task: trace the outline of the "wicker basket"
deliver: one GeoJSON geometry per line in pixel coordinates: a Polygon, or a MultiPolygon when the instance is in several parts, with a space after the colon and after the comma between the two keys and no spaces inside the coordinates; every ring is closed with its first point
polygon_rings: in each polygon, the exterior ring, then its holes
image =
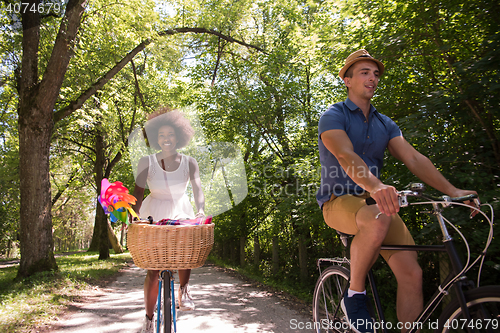
{"type": "Polygon", "coordinates": [[[154,225],[138,223],[133,223],[128,226],[127,242],[129,250],[136,266],[144,269],[153,270],[161,270],[190,269],[200,267],[203,265],[214,243],[214,224],[194,225],[154,225]]]}

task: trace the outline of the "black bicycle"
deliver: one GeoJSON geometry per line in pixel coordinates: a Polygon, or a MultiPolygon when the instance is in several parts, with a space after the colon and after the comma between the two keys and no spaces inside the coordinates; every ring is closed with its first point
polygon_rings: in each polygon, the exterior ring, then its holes
{"type": "MultiPolygon", "coordinates": [[[[398,192],[400,206],[432,204],[432,214],[437,218],[443,237],[443,245],[381,246],[387,250],[442,251],[447,253],[451,262],[452,268],[450,273],[444,281],[439,285],[437,290],[415,322],[409,327],[399,327],[390,322],[386,322],[377,290],[372,270],[368,273],[368,280],[374,304],[370,306],[374,322],[373,329],[378,332],[386,332],[391,329],[406,329],[410,332],[415,332],[422,329],[430,329],[436,332],[500,332],[500,286],[490,286],[478,287],[485,255],[493,237],[493,215],[490,219],[487,215],[478,209],[480,205],[476,195],[454,198],[446,196],[437,197],[424,194],[424,186],[420,184],[412,184],[408,190],[398,192]],[[474,200],[477,211],[484,216],[489,223],[490,231],[483,251],[476,259],[471,262],[471,253],[467,241],[459,229],[443,217],[442,213],[443,209],[456,205],[470,207],[463,202],[474,200]],[[455,247],[453,238],[449,234],[447,224],[453,228],[465,242],[467,254],[467,259],[465,263],[460,260],[459,255],[455,247]],[[442,312],[437,321],[428,321],[431,316],[445,296],[449,294],[452,289],[455,296],[442,312]],[[479,272],[477,280],[477,285],[464,274],[479,262],[479,272]],[[408,203],[408,197],[419,197],[427,200],[408,203]]],[[[350,275],[349,268],[350,262],[347,256],[340,258],[322,258],[317,261],[320,274],[315,287],[313,299],[313,315],[315,330],[319,332],[351,332],[350,326],[340,304],[343,297],[349,286],[350,275]]],[[[348,251],[350,235],[339,233],[342,242],[348,251]]],[[[374,204],[373,199],[368,198],[366,204],[374,204]]]]}

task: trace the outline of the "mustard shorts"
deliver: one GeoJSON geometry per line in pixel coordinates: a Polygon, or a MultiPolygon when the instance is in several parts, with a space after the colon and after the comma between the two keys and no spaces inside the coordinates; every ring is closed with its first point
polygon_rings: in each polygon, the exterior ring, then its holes
{"type": "MultiPolygon", "coordinates": [[[[324,219],[327,225],[345,234],[355,235],[359,230],[356,221],[356,213],[366,204],[365,199],[369,197],[368,193],[361,195],[351,195],[349,194],[338,197],[332,195],[331,199],[323,204],[323,213],[324,219]]],[[[409,231],[399,215],[393,215],[391,218],[391,224],[386,237],[382,244],[385,245],[414,245],[415,243],[409,231]]],[[[391,256],[398,251],[394,250],[381,250],[380,253],[387,262],[391,256]]]]}

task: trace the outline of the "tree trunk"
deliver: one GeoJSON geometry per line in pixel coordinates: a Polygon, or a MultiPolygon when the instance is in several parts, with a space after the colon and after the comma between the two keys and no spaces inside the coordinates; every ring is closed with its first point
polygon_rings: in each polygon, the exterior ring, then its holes
{"type": "Polygon", "coordinates": [[[51,208],[51,189],[49,175],[49,154],[50,142],[53,125],[51,117],[41,112],[35,105],[30,103],[19,115],[19,128],[20,190],[21,196],[20,211],[21,258],[18,276],[29,276],[36,272],[58,269],[53,253],[52,223],[51,208]],[[36,121],[27,118],[34,117],[36,121]]]}
{"type": "Polygon", "coordinates": [[[222,258],[225,260],[230,260],[231,254],[231,245],[229,240],[225,240],[222,245],[222,258]]]}
{"type": "Polygon", "coordinates": [[[231,250],[230,256],[230,260],[233,265],[239,264],[238,263],[238,250],[239,248],[235,239],[233,237],[230,242],[230,252],[231,250]]]}
{"type": "Polygon", "coordinates": [[[240,239],[240,266],[243,267],[245,266],[246,256],[245,248],[246,244],[246,238],[243,236],[241,236],[240,239]]]}
{"type": "Polygon", "coordinates": [[[109,247],[110,243],[109,243],[107,223],[107,218],[102,207],[98,207],[97,209],[95,222],[99,231],[98,243],[99,255],[99,260],[104,260],[110,257],[109,247]]]}
{"type": "Polygon", "coordinates": [[[100,208],[102,211],[102,208],[99,203],[96,207],[96,215],[94,225],[93,232],[90,244],[88,250],[88,252],[95,252],[99,250],[99,231],[100,229],[98,228],[99,224],[97,222],[97,213],[100,208]]]}
{"type": "Polygon", "coordinates": [[[11,258],[12,254],[12,241],[9,237],[8,242],[6,253],[6,258],[11,258]]]}
{"type": "Polygon", "coordinates": [[[115,253],[116,254],[123,253],[123,249],[118,240],[118,239],[115,234],[110,222],[108,220],[107,222],[107,232],[109,241],[115,253]]]}
{"type": "Polygon", "coordinates": [[[57,270],[57,266],[53,253],[52,224],[50,198],[49,161],[48,161],[50,142],[53,127],[52,114],[48,113],[37,104],[38,88],[38,51],[40,34],[39,30],[40,18],[36,13],[29,12],[22,15],[23,27],[23,47],[22,72],[19,82],[20,97],[18,122],[19,132],[19,158],[20,180],[20,228],[21,258],[17,278],[26,277],[38,271],[57,270]]]}
{"type": "Polygon", "coordinates": [[[125,231],[125,230],[124,226],[122,226],[120,234],[120,244],[123,248],[124,245],[125,231]]]}
{"type": "Polygon", "coordinates": [[[274,275],[278,274],[279,270],[279,243],[278,238],[277,236],[273,236],[272,241],[272,272],[274,275]]]}
{"type": "MultiPolygon", "coordinates": [[[[23,38],[22,45],[23,52],[21,64],[21,73],[18,80],[19,96],[19,114],[18,118],[19,134],[20,203],[20,226],[21,258],[17,277],[22,278],[41,271],[58,270],[53,251],[51,204],[51,189],[49,175],[50,167],[49,162],[51,138],[54,124],[53,119],[53,111],[71,56],[70,50],[79,27],[81,16],[85,8],[85,0],[70,0],[67,5],[65,13],[41,82],[38,70],[38,54],[40,35],[40,13],[36,11],[22,11],[23,38]]],[[[29,1],[28,8],[36,7],[39,1],[29,1]]]]}
{"type": "MultiPolygon", "coordinates": [[[[108,223],[107,218],[102,207],[100,207],[100,203],[96,199],[96,217],[95,221],[99,232],[99,260],[108,259],[110,255],[109,252],[108,223]]],[[[99,195],[101,191],[101,185],[103,177],[104,171],[103,172],[105,162],[104,149],[105,151],[103,134],[101,130],[101,124],[96,124],[95,145],[96,158],[95,165],[95,179],[97,191],[97,195],[99,195]]]]}
{"type": "Polygon", "coordinates": [[[300,273],[300,279],[302,283],[306,282],[308,276],[307,263],[307,249],[305,239],[305,237],[301,235],[298,240],[299,259],[300,273]]]}
{"type": "Polygon", "coordinates": [[[259,267],[260,263],[260,244],[258,235],[255,235],[254,238],[254,265],[257,269],[259,267]]]}

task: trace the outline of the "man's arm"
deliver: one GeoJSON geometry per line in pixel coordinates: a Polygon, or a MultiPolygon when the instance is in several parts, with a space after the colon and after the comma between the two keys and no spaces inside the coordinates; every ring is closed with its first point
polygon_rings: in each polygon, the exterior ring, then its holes
{"type": "Polygon", "coordinates": [[[372,174],[365,162],[354,152],[352,143],[344,130],[329,130],[321,133],[321,139],[326,148],[335,156],[344,170],[354,182],[370,193],[370,194],[377,203],[379,211],[387,215],[396,214],[399,210],[399,205],[396,190],[393,186],[389,186],[382,183],[376,176],[372,174]]]}
{"type": "Polygon", "coordinates": [[[401,136],[399,136],[390,140],[388,146],[389,151],[394,157],[403,162],[408,169],[416,176],[424,182],[435,189],[452,197],[457,197],[472,194],[478,194],[474,191],[462,190],[455,187],[442,175],[428,158],[420,153],[401,136]]]}

